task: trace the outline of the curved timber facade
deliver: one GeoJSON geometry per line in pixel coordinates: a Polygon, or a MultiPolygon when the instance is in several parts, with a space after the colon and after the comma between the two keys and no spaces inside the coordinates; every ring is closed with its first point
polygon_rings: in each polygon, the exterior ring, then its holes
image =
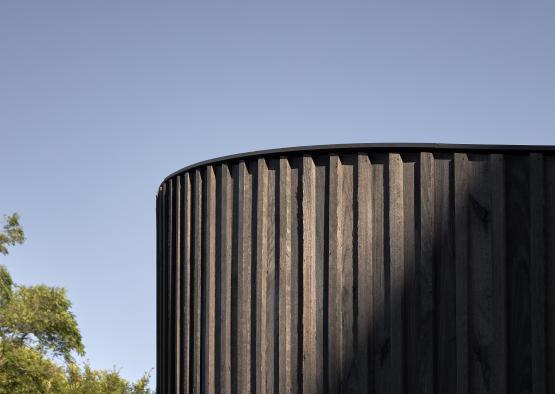
{"type": "Polygon", "coordinates": [[[291,393],[369,392],[378,394],[425,393],[555,393],[555,151],[554,147],[411,144],[362,144],[294,148],[250,153],[203,162],[179,171],[164,179],[157,196],[157,385],[159,393],[291,393]]]}

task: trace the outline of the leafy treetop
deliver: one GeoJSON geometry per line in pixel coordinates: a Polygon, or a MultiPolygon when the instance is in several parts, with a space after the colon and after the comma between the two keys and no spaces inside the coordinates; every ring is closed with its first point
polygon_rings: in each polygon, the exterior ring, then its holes
{"type": "MultiPolygon", "coordinates": [[[[74,355],[85,356],[84,347],[76,319],[71,310],[71,304],[64,288],[41,285],[30,286],[16,285],[5,265],[0,265],[0,394],[40,394],[44,393],[75,394],[148,394],[149,374],[147,373],[135,383],[131,383],[121,377],[118,370],[93,370],[87,362],[82,368],[76,363],[74,355]]],[[[8,247],[23,243],[25,238],[23,229],[19,223],[19,215],[5,216],[5,223],[0,234],[0,253],[8,255],[8,247]]]]}
{"type": "Polygon", "coordinates": [[[0,253],[4,255],[8,255],[8,246],[13,246],[17,244],[22,244],[25,240],[24,232],[22,227],[19,223],[19,215],[15,213],[11,215],[4,215],[5,225],[4,223],[3,229],[0,233],[0,253]]]}

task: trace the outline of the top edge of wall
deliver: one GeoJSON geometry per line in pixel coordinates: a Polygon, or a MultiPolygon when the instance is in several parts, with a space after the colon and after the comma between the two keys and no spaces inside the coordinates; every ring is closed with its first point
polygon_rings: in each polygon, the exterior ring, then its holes
{"type": "Polygon", "coordinates": [[[237,162],[258,157],[273,158],[294,154],[298,155],[305,154],[349,153],[366,152],[388,152],[393,151],[401,153],[416,152],[425,151],[435,153],[463,152],[472,153],[504,153],[523,154],[532,152],[541,153],[555,153],[555,145],[498,145],[476,144],[450,144],[428,143],[355,143],[353,144],[335,144],[288,147],[246,152],[242,153],[223,156],[195,163],[174,172],[167,176],[162,182],[160,186],[169,179],[173,177],[205,165],[237,162]]]}

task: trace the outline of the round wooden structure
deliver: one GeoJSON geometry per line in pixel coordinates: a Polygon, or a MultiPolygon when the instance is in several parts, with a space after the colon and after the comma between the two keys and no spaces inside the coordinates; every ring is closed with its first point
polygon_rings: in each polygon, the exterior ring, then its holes
{"type": "Polygon", "coordinates": [[[226,157],[192,165],[165,178],[157,195],[157,384],[159,393],[337,392],[408,393],[555,393],[555,151],[554,147],[414,144],[361,144],[281,149],[226,157]]]}

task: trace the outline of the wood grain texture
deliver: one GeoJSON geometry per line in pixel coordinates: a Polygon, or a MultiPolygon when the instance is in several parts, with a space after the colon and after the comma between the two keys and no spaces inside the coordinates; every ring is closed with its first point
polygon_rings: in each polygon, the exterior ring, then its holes
{"type": "Polygon", "coordinates": [[[181,256],[181,224],[182,216],[181,212],[182,208],[181,203],[181,178],[177,177],[173,179],[173,191],[172,195],[173,205],[173,216],[172,220],[173,226],[173,258],[171,275],[172,277],[172,306],[171,310],[172,318],[172,338],[171,342],[175,343],[175,346],[171,346],[172,350],[172,358],[171,362],[173,374],[172,379],[175,385],[173,390],[176,394],[182,391],[181,360],[181,352],[178,350],[182,347],[181,340],[181,327],[182,323],[181,304],[181,256]]]}
{"type": "Polygon", "coordinates": [[[494,367],[492,379],[492,391],[498,393],[507,392],[507,356],[508,352],[507,335],[507,299],[506,280],[507,276],[506,261],[506,214],[505,191],[505,164],[504,157],[499,154],[492,154],[489,159],[491,186],[490,204],[491,208],[491,217],[493,280],[493,304],[494,310],[492,318],[494,322],[494,339],[495,347],[493,351],[494,367]]]}
{"type": "Polygon", "coordinates": [[[232,248],[233,214],[233,180],[228,166],[222,163],[217,172],[218,193],[217,208],[217,234],[216,297],[216,360],[217,366],[216,371],[216,391],[220,393],[231,393],[231,327],[232,295],[231,291],[232,281],[232,248]]]}
{"type": "Polygon", "coordinates": [[[191,214],[191,185],[190,174],[186,173],[181,178],[181,214],[182,218],[181,223],[181,281],[180,285],[181,303],[180,313],[182,314],[181,319],[182,323],[180,328],[180,332],[182,348],[180,350],[181,356],[180,374],[181,378],[180,387],[180,393],[189,392],[190,380],[191,338],[191,315],[193,308],[191,308],[191,292],[192,288],[191,283],[192,272],[191,255],[191,228],[193,224],[191,214]]]}
{"type": "Polygon", "coordinates": [[[544,152],[433,151],[367,150],[264,157],[204,165],[166,179],[156,197],[157,233],[157,372],[157,390],[162,393],[298,393],[522,393],[555,393],[555,156],[544,152]]]}
{"type": "Polygon", "coordinates": [[[277,336],[279,329],[279,263],[278,259],[279,247],[277,237],[279,233],[276,205],[278,198],[276,194],[278,190],[276,183],[279,164],[278,160],[268,160],[268,199],[266,213],[267,219],[265,235],[267,242],[267,250],[268,268],[265,279],[267,283],[267,304],[266,323],[267,331],[265,335],[267,347],[267,362],[268,368],[266,386],[266,392],[271,393],[278,392],[279,380],[279,355],[278,351],[279,341],[277,336]]]}
{"type": "MultiPolygon", "coordinates": [[[[434,393],[434,359],[435,345],[434,336],[444,334],[435,332],[434,319],[435,306],[434,279],[434,265],[436,256],[441,252],[437,250],[445,246],[440,237],[442,227],[449,217],[443,214],[450,208],[444,205],[444,169],[442,161],[435,161],[433,155],[429,152],[422,152],[420,156],[418,171],[419,176],[418,199],[419,223],[416,224],[418,237],[417,241],[418,251],[415,263],[415,291],[411,298],[415,309],[415,321],[414,326],[416,343],[413,347],[413,354],[410,360],[410,367],[413,371],[414,378],[409,387],[413,392],[422,393],[434,393]]],[[[437,272],[445,272],[445,264],[449,264],[449,259],[441,259],[438,263],[437,272]]],[[[444,297],[437,300],[440,307],[448,301],[444,297]]],[[[439,287],[446,285],[441,276],[437,282],[439,287]]],[[[447,342],[438,340],[438,346],[444,346],[447,342]]],[[[453,304],[444,309],[454,310],[453,304]]],[[[444,352],[438,351],[438,357],[442,356],[444,352]]],[[[443,364],[438,364],[438,368],[444,368],[443,364]]],[[[442,379],[441,374],[437,378],[442,379]]]]}
{"type": "Polygon", "coordinates": [[[389,310],[390,344],[391,352],[389,370],[389,381],[391,394],[401,394],[404,390],[404,379],[396,377],[404,375],[404,338],[403,334],[404,320],[404,298],[405,294],[404,275],[404,216],[403,195],[404,191],[403,172],[403,163],[399,154],[389,154],[388,169],[388,208],[389,230],[388,242],[389,256],[389,283],[388,294],[389,302],[388,306],[389,310]]]}
{"type": "Polygon", "coordinates": [[[506,208],[508,213],[507,218],[507,240],[508,312],[508,321],[509,361],[508,368],[509,382],[508,386],[510,393],[532,392],[532,362],[531,311],[530,304],[531,300],[530,285],[530,239],[531,235],[530,226],[530,165],[528,156],[506,156],[506,173],[507,183],[506,208]]]}
{"type": "Polygon", "coordinates": [[[454,153],[454,189],[455,211],[455,262],[456,270],[455,274],[457,279],[455,286],[456,357],[456,394],[465,394],[469,393],[468,382],[469,378],[468,343],[468,275],[469,271],[468,266],[468,191],[468,156],[464,153],[454,153]]]}
{"type": "Polygon", "coordinates": [[[319,384],[320,380],[317,367],[319,350],[317,346],[317,314],[316,310],[317,300],[317,282],[315,261],[316,231],[316,205],[316,171],[313,159],[308,156],[304,156],[302,163],[302,247],[302,349],[303,353],[302,362],[302,392],[306,394],[322,392],[322,388],[319,384]]]}
{"type": "MultiPolygon", "coordinates": [[[[431,279],[434,284],[433,297],[429,297],[427,302],[428,308],[432,307],[434,314],[425,314],[432,320],[429,324],[434,325],[435,333],[425,330],[425,336],[434,342],[436,357],[437,368],[435,372],[437,376],[436,388],[439,393],[457,392],[457,343],[456,310],[457,304],[456,289],[461,279],[457,275],[457,270],[455,258],[455,241],[453,229],[455,224],[454,206],[455,200],[453,193],[455,187],[454,178],[455,162],[452,156],[435,157],[430,155],[428,160],[432,160],[432,173],[426,176],[433,190],[433,264],[428,265],[425,283],[427,289],[431,279]]],[[[429,196],[423,196],[422,205],[429,196]]],[[[421,235],[426,231],[422,228],[421,235]]]]}
{"type": "MultiPolygon", "coordinates": [[[[326,237],[325,232],[326,200],[327,178],[326,180],[327,166],[319,160],[315,160],[315,199],[314,210],[315,222],[314,226],[315,234],[315,244],[313,249],[314,253],[315,297],[314,311],[316,319],[315,322],[316,326],[315,345],[317,350],[315,359],[317,371],[324,371],[324,364],[323,349],[325,348],[324,327],[324,311],[325,283],[324,268],[326,257],[325,253],[326,237]]],[[[317,381],[316,386],[320,393],[325,388],[325,378],[321,372],[316,375],[317,381]]]]}
{"type": "Polygon", "coordinates": [[[356,351],[355,347],[356,329],[355,313],[356,289],[355,277],[356,273],[355,236],[354,188],[356,183],[354,179],[356,160],[355,156],[348,155],[343,158],[344,164],[341,186],[342,201],[340,214],[343,219],[343,224],[341,228],[342,233],[340,238],[343,245],[341,249],[342,268],[341,275],[341,301],[342,347],[341,354],[342,374],[341,392],[351,392],[354,390],[353,386],[356,379],[356,368],[355,359],[356,351]]]}
{"type": "Polygon", "coordinates": [[[292,302],[292,276],[294,275],[291,262],[292,244],[291,228],[292,216],[291,173],[290,163],[286,157],[279,160],[278,185],[278,200],[277,205],[279,213],[277,217],[279,224],[278,245],[279,285],[278,291],[279,303],[279,329],[278,333],[279,343],[279,360],[278,364],[279,372],[279,393],[293,393],[293,379],[292,358],[293,338],[292,333],[295,328],[292,323],[292,315],[294,312],[292,302]]]}
{"type": "Polygon", "coordinates": [[[331,155],[329,160],[329,195],[328,240],[329,244],[328,261],[328,298],[327,302],[328,316],[328,334],[327,343],[328,355],[327,372],[329,392],[338,392],[344,375],[343,366],[343,334],[342,301],[343,243],[342,239],[343,231],[343,212],[342,205],[343,195],[342,191],[343,165],[337,155],[331,155]]]}
{"type": "Polygon", "coordinates": [[[355,204],[356,222],[357,284],[357,309],[355,315],[357,320],[355,338],[356,357],[355,361],[356,369],[356,392],[363,393],[373,386],[373,369],[371,365],[371,356],[373,352],[372,333],[374,312],[373,308],[372,295],[373,288],[372,283],[372,235],[373,231],[372,224],[372,168],[368,155],[360,152],[357,156],[356,171],[355,177],[357,182],[355,204]]]}
{"type": "Polygon", "coordinates": [[[390,353],[389,325],[386,320],[386,283],[385,260],[385,197],[385,184],[387,156],[381,155],[371,158],[372,177],[371,182],[371,207],[373,213],[372,222],[372,264],[373,306],[374,310],[372,344],[374,351],[371,355],[371,361],[374,374],[374,388],[377,393],[390,393],[390,387],[387,374],[389,365],[390,353]]]}
{"type": "Polygon", "coordinates": [[[495,336],[493,319],[494,307],[492,300],[493,288],[493,268],[491,247],[492,243],[491,230],[491,214],[490,195],[488,178],[489,164],[484,156],[472,157],[467,164],[469,173],[468,188],[468,200],[469,204],[468,219],[468,262],[469,270],[468,283],[470,316],[469,321],[469,387],[471,393],[489,393],[492,389],[492,374],[494,367],[493,353],[495,336]]]}
{"type": "Polygon", "coordinates": [[[251,349],[253,345],[251,339],[252,308],[251,293],[251,266],[252,240],[251,236],[252,214],[252,178],[245,163],[241,161],[238,165],[236,178],[238,187],[237,196],[238,203],[237,216],[237,244],[236,248],[237,254],[237,326],[236,330],[232,335],[236,336],[237,341],[236,350],[236,362],[237,366],[235,392],[251,392],[251,378],[252,356],[251,349]]]}
{"type": "Polygon", "coordinates": [[[202,312],[202,331],[201,357],[203,357],[202,375],[203,377],[202,386],[208,394],[213,394],[215,389],[216,351],[215,345],[216,335],[216,315],[215,311],[216,305],[216,195],[216,182],[214,166],[207,166],[205,170],[204,179],[205,188],[203,192],[204,202],[203,235],[202,266],[202,312]]]}
{"type": "Polygon", "coordinates": [[[256,296],[255,294],[256,309],[255,313],[256,317],[256,358],[254,363],[256,370],[256,393],[267,393],[271,388],[271,381],[268,376],[270,367],[269,361],[270,339],[269,335],[270,331],[268,325],[268,317],[271,306],[268,302],[269,294],[268,283],[269,269],[273,262],[269,260],[268,246],[269,240],[267,236],[268,220],[268,168],[265,160],[262,158],[257,161],[256,192],[257,199],[256,206],[256,258],[257,264],[254,265],[256,281],[256,296]]]}
{"type": "Polygon", "coordinates": [[[405,362],[403,374],[405,390],[408,393],[419,392],[418,383],[420,371],[424,363],[419,362],[418,351],[419,342],[418,333],[419,329],[418,316],[418,295],[417,274],[417,255],[418,237],[416,225],[416,220],[418,200],[416,198],[417,191],[414,184],[418,182],[418,170],[412,157],[403,157],[403,225],[404,259],[403,263],[404,267],[405,308],[403,329],[405,334],[404,353],[405,362]]]}
{"type": "Polygon", "coordinates": [[[201,278],[202,260],[202,214],[203,210],[202,201],[202,190],[203,186],[201,170],[196,170],[194,173],[193,197],[192,198],[194,208],[194,245],[192,263],[194,268],[192,281],[193,287],[193,352],[191,384],[193,393],[199,393],[201,390],[201,338],[202,334],[201,317],[202,301],[201,296],[202,276],[201,278]]]}
{"type": "Polygon", "coordinates": [[[300,387],[302,380],[302,318],[302,277],[301,273],[302,269],[302,227],[301,223],[302,179],[301,172],[302,162],[302,158],[292,159],[291,166],[291,269],[292,273],[291,280],[291,324],[292,328],[291,333],[291,358],[292,382],[293,392],[300,392],[300,387]]]}

